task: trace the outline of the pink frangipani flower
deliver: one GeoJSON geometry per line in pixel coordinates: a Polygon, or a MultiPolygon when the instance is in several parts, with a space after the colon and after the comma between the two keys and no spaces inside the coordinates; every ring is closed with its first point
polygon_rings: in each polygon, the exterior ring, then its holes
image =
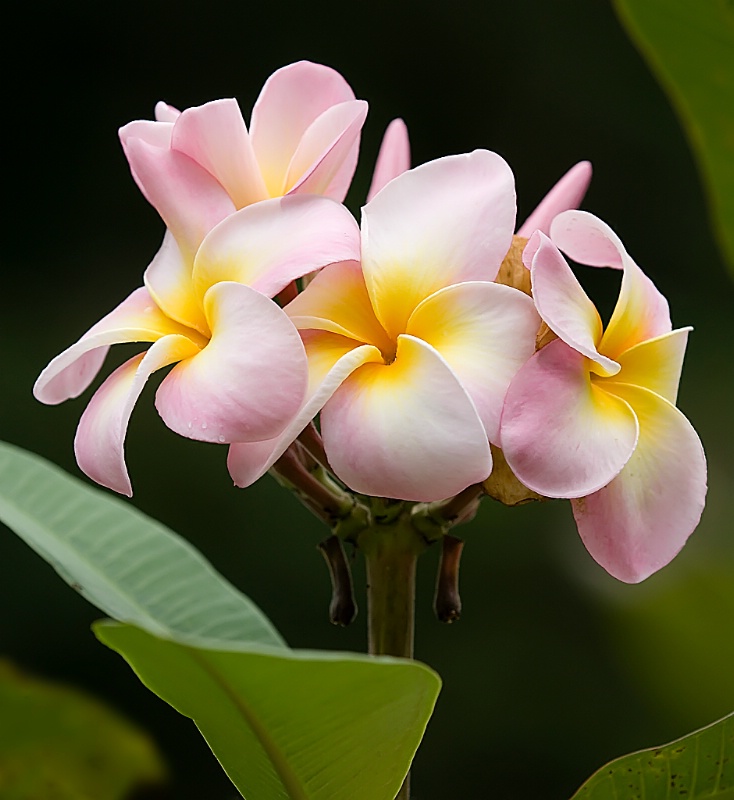
{"type": "Polygon", "coordinates": [[[82,415],[75,440],[76,458],[82,470],[98,483],[126,495],[133,493],[124,460],[124,440],[131,411],[151,372],[178,362],[157,390],[156,406],[166,425],[181,435],[210,442],[257,441],[278,435],[302,405],[308,377],[305,352],[297,331],[280,307],[270,299],[300,276],[334,262],[359,256],[359,232],[352,215],[337,201],[318,196],[292,196],[255,203],[227,217],[206,234],[189,262],[179,250],[181,269],[153,288],[141,287],[48,365],[36,382],[33,393],[40,401],[54,405],[82,393],[98,373],[110,345],[123,342],[153,342],[152,346],[117,369],[100,387],[82,415]]]}
{"type": "Polygon", "coordinates": [[[582,211],[568,211],[556,217],[550,225],[550,239],[542,233],[534,234],[525,250],[524,261],[531,268],[533,297],[540,315],[558,338],[539,350],[515,376],[507,393],[501,423],[501,445],[510,468],[526,486],[547,497],[570,498],[580,535],[592,557],[612,575],[626,582],[639,582],[671,561],[700,520],[706,492],[706,468],[703,448],[692,426],[675,405],[689,327],[673,331],[666,300],[633,261],[614,232],[596,217],[582,211]],[[596,309],[572,273],[560,250],[579,263],[623,270],[620,298],[605,331],[596,309]]]}
{"type": "Polygon", "coordinates": [[[309,386],[302,410],[281,436],[267,442],[232,444],[228,465],[237,485],[248,485],[265,472],[316,414],[321,412],[321,432],[331,468],[351,489],[366,494],[416,501],[441,500],[487,477],[491,469],[490,441],[497,441],[502,400],[511,378],[533,352],[540,321],[529,296],[493,281],[512,239],[515,217],[514,179],[508,166],[499,156],[486,150],[440,159],[404,173],[387,183],[362,210],[361,259],[327,266],[285,310],[301,332],[309,362],[309,386]]]}
{"type": "Polygon", "coordinates": [[[266,82],[253,109],[249,132],[235,98],[218,100],[180,112],[161,102],[156,107],[156,121],[134,121],[120,129],[120,138],[133,175],[144,196],[157,210],[168,228],[162,246],[145,273],[145,284],[154,299],[169,292],[171,284],[185,285],[193,258],[207,232],[234,211],[270,198],[300,194],[320,194],[342,202],[347,192],[357,163],[360,133],[367,111],[367,103],[357,99],[346,81],[330,67],[303,61],[277,70],[266,82]]]}

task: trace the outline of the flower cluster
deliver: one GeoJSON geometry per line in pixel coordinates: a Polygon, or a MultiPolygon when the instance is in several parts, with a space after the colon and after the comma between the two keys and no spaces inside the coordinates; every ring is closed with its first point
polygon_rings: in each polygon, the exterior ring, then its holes
{"type": "Polygon", "coordinates": [[[96,377],[110,344],[148,342],[150,348],[121,366],[100,385],[81,418],[74,445],[79,466],[95,481],[129,496],[131,487],[124,459],[124,439],[133,406],[152,372],[174,364],[157,389],[156,406],[167,427],[188,438],[230,444],[228,468],[237,486],[248,486],[274,465],[309,426],[322,443],[324,464],[352,492],[411,501],[441,501],[489,478],[497,452],[525,487],[545,497],[571,498],[579,530],[591,555],[612,574],[625,581],[639,581],[671,560],[696,525],[704,502],[706,473],[703,451],[694,429],[674,406],[688,329],[672,330],[667,303],[605,223],[577,208],[589,183],[590,166],[584,161],[563,177],[515,234],[514,176],[503,158],[486,150],[442,158],[411,169],[406,128],[398,119],[386,131],[360,227],[342,203],[353,177],[367,107],[333,69],[303,61],[279,70],[265,83],[247,128],[235,100],[219,100],[181,112],[159,102],[155,121],[132,121],[119,134],[135,181],[166,224],[166,234],[138,289],[46,367],[33,390],[39,401],[56,404],[83,392],[96,377]],[[620,300],[606,328],[561,253],[579,263],[622,270],[620,300]]]}

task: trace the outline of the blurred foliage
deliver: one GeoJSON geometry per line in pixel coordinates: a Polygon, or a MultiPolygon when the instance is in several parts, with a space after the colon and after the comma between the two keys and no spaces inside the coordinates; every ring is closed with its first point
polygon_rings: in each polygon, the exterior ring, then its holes
{"type": "Polygon", "coordinates": [[[713,224],[730,267],[734,272],[734,4],[729,0],[614,0],[621,19],[670,97],[679,115],[697,159],[708,190],[713,224]]]}
{"type": "Polygon", "coordinates": [[[705,798],[729,800],[734,797],[734,759],[730,757],[734,749],[734,714],[664,746],[646,750],[623,757],[603,767],[583,785],[571,800],[616,800],[623,797],[629,800],[668,800],[672,797],[683,797],[687,800],[701,800],[705,798]]]}
{"type": "Polygon", "coordinates": [[[75,689],[43,681],[26,675],[6,661],[0,660],[0,796],[5,800],[127,800],[136,793],[163,783],[167,771],[153,742],[136,727],[98,701],[75,689]]]}

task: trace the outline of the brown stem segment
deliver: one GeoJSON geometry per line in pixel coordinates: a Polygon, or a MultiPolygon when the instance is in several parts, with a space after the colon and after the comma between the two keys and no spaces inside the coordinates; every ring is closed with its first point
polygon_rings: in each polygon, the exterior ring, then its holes
{"type": "Polygon", "coordinates": [[[464,544],[462,540],[446,533],[442,541],[442,551],[437,578],[434,602],[434,609],[439,621],[446,623],[452,623],[460,618],[462,606],[459,591],[459,578],[460,560],[464,544]]]}
{"type": "Polygon", "coordinates": [[[357,613],[351,570],[341,541],[337,536],[333,535],[318,544],[318,548],[324,557],[329,570],[332,586],[332,596],[329,609],[329,615],[332,625],[347,626],[353,621],[357,613]]]}

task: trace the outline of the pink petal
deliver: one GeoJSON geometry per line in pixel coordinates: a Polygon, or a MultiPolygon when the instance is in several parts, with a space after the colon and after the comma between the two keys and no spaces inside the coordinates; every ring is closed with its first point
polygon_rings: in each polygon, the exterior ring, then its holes
{"type": "Polygon", "coordinates": [[[622,286],[617,304],[598,348],[608,356],[614,358],[637,343],[668,333],[672,328],[667,301],[627,253],[618,237],[607,225],[593,215],[580,211],[570,211],[556,217],[551,227],[551,237],[558,247],[577,262],[594,266],[609,266],[623,269],[622,286]]]}
{"type": "Polygon", "coordinates": [[[605,391],[606,381],[592,379],[587,359],[560,340],[554,340],[534,355],[517,374],[509,387],[501,420],[501,446],[508,463],[519,480],[532,490],[549,497],[578,497],[596,491],[610,482],[620,471],[632,454],[637,442],[638,427],[635,415],[627,403],[605,391]]]}
{"type": "Polygon", "coordinates": [[[639,421],[640,435],[637,448],[621,472],[610,484],[594,494],[573,501],[574,514],[581,537],[593,558],[613,576],[628,583],[639,582],[667,564],[677,554],[699,522],[706,494],[706,461],[701,443],[691,424],[672,404],[650,391],[639,387],[616,384],[608,387],[632,406],[639,421]]]}
{"type": "Polygon", "coordinates": [[[186,437],[212,442],[255,441],[278,436],[300,408],[307,386],[307,369],[305,353],[298,333],[281,309],[272,301],[250,287],[230,282],[214,285],[205,295],[204,308],[212,333],[211,342],[195,357],[181,363],[171,371],[159,387],[156,398],[156,406],[165,423],[174,431],[186,437]]]}
{"type": "Polygon", "coordinates": [[[475,404],[490,441],[498,444],[500,415],[504,398],[511,380],[523,364],[533,355],[540,320],[530,297],[512,288],[494,283],[467,282],[442,289],[421,303],[409,320],[406,332],[428,343],[439,353],[475,404]]]}
{"type": "Polygon", "coordinates": [[[417,501],[432,501],[446,498],[487,477],[491,469],[489,443],[473,403],[447,365],[430,346],[411,336],[401,335],[396,358],[392,364],[368,363],[347,377],[321,411],[321,430],[330,463],[338,477],[354,490],[365,494],[417,501]]]}
{"type": "Polygon", "coordinates": [[[367,197],[368,202],[388,183],[395,178],[410,169],[410,147],[407,127],[402,119],[392,119],[385,132],[378,155],[369,191],[367,197]]]}
{"type": "Polygon", "coordinates": [[[359,232],[356,222],[344,206],[328,198],[297,195],[263,201],[236,212],[214,229],[206,238],[196,256],[194,270],[194,285],[197,296],[202,297],[209,287],[220,281],[233,281],[249,285],[271,298],[295,279],[333,262],[358,259],[359,255],[359,232]]]}
{"type": "Polygon", "coordinates": [[[135,120],[118,129],[118,135],[126,155],[128,145],[131,140],[140,140],[155,147],[166,149],[170,147],[173,129],[173,120],[167,121],[135,120]]]}
{"type": "Polygon", "coordinates": [[[125,342],[152,342],[171,334],[183,335],[195,343],[204,344],[201,336],[168,318],[159,310],[144,287],[133,292],[129,297],[97,323],[76,342],[51,361],[38,378],[33,390],[35,398],[46,404],[57,404],[80,394],[87,388],[99,370],[110,345],[125,342]]]}
{"type": "Polygon", "coordinates": [[[690,327],[676,330],[634,346],[619,356],[620,373],[614,377],[616,381],[646,388],[675,404],[677,397],[678,388],[690,327]]]}
{"type": "Polygon", "coordinates": [[[587,191],[592,175],[592,167],[590,162],[584,161],[578,163],[567,172],[551,189],[517,232],[520,237],[529,238],[535,230],[539,230],[548,235],[550,231],[551,222],[555,216],[564,211],[577,208],[587,191]]]}
{"type": "Polygon", "coordinates": [[[344,79],[331,68],[305,61],[301,61],[278,70],[268,78],[253,109],[250,128],[253,147],[270,195],[277,196],[281,194],[289,164],[303,135],[311,124],[325,111],[332,106],[355,99],[354,93],[344,79]]]}
{"type": "Polygon", "coordinates": [[[533,253],[531,265],[532,294],[539,313],[551,330],[567,344],[599,365],[595,370],[604,375],[612,375],[619,371],[619,365],[598,352],[597,346],[602,336],[602,324],[600,316],[554,243],[543,232],[535,232],[529,242],[525,252],[533,253]]]}
{"type": "Polygon", "coordinates": [[[156,120],[162,122],[175,122],[181,113],[178,109],[162,101],[156,103],[154,111],[156,120]]]}
{"type": "Polygon", "coordinates": [[[441,158],[404,173],[389,183],[363,210],[362,264],[367,287],[378,318],[393,339],[404,331],[409,316],[420,302],[441,288],[464,281],[490,281],[494,279],[512,240],[515,212],[514,180],[511,170],[501,157],[488,151],[478,150],[470,154],[441,158]]]}
{"type": "Polygon", "coordinates": [[[191,260],[205,235],[219,222],[235,210],[234,204],[218,181],[202,167],[183,153],[151,145],[139,138],[129,138],[125,150],[135,179],[146,198],[157,210],[176,240],[185,258],[191,260]]]}
{"type": "Polygon", "coordinates": [[[172,148],[188,156],[214,176],[231,197],[236,207],[240,208],[269,197],[254,152],[240,109],[235,99],[221,99],[196,107],[186,109],[177,120],[173,130],[172,148]]]}
{"type": "Polygon", "coordinates": [[[125,495],[132,496],[132,490],[124,459],[124,442],[131,412],[150,374],[169,364],[192,355],[199,350],[188,338],[177,335],[169,335],[154,343],[147,353],[138,355],[124,364],[109,376],[92,398],[80,420],[75,439],[75,450],[77,461],[82,471],[99,484],[125,495]]]}
{"type": "Polygon", "coordinates": [[[285,307],[285,311],[299,330],[315,329],[327,331],[351,338],[357,342],[375,345],[386,355],[395,350],[395,344],[390,340],[374,314],[366,288],[360,264],[355,261],[346,261],[327,266],[312,279],[306,289],[285,307]]]}
{"type": "Polygon", "coordinates": [[[354,342],[332,334],[314,331],[305,331],[303,337],[309,361],[309,386],[306,398],[297,415],[280,436],[266,441],[247,443],[236,443],[229,446],[228,469],[236,485],[240,487],[249,486],[266,473],[282,455],[288,447],[317,414],[346,378],[359,367],[368,362],[381,362],[380,352],[370,345],[354,346],[354,342]]]}
{"type": "Polygon", "coordinates": [[[286,177],[283,193],[307,193],[324,195],[341,202],[345,198],[353,177],[358,157],[361,130],[366,116],[368,107],[366,102],[354,100],[331,107],[316,119],[305,132],[290,163],[286,177]]]}

